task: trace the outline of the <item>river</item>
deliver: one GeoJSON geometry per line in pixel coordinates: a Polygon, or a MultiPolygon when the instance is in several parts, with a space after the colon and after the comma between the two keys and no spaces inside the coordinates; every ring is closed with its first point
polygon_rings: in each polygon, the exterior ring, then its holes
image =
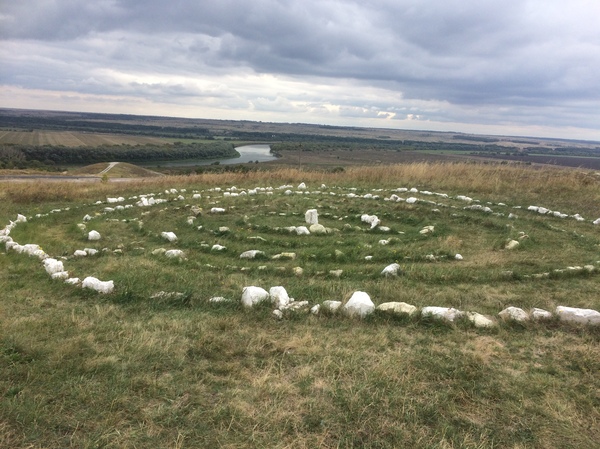
{"type": "Polygon", "coordinates": [[[191,166],[210,165],[216,162],[223,165],[236,164],[241,164],[251,162],[266,162],[276,160],[276,157],[271,154],[271,150],[269,144],[257,144],[253,145],[247,145],[234,148],[240,153],[240,157],[236,158],[204,160],[191,159],[168,161],[158,161],[136,164],[145,167],[172,167],[191,166]]]}

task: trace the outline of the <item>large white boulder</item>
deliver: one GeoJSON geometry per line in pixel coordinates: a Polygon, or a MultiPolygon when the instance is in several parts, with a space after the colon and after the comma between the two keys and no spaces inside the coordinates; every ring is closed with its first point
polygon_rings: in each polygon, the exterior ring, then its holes
{"type": "Polygon", "coordinates": [[[428,306],[423,308],[421,313],[424,318],[428,316],[450,322],[453,322],[457,319],[463,316],[463,312],[457,309],[453,308],[432,306],[428,306]]]}
{"type": "Polygon", "coordinates": [[[382,270],[381,275],[386,276],[397,276],[400,270],[400,266],[398,263],[394,263],[387,266],[382,270]]]}
{"type": "Polygon", "coordinates": [[[414,305],[408,304],[404,302],[387,302],[379,305],[375,308],[378,310],[384,311],[396,314],[407,314],[412,316],[416,313],[418,309],[414,305]]]}
{"type": "Polygon", "coordinates": [[[101,281],[94,277],[89,276],[85,278],[82,283],[82,288],[88,288],[92,289],[101,293],[107,294],[111,293],[114,289],[114,283],[112,280],[108,281],[101,281]]]}
{"type": "Polygon", "coordinates": [[[271,301],[276,308],[279,309],[285,308],[292,300],[290,298],[285,288],[281,286],[270,287],[269,294],[271,301]]]}
{"type": "Polygon", "coordinates": [[[523,309],[516,307],[510,306],[501,311],[498,315],[504,320],[515,321],[520,322],[524,322],[529,320],[529,315],[523,309]]]}
{"type": "Polygon", "coordinates": [[[585,324],[594,325],[600,325],[600,312],[591,309],[571,308],[573,307],[558,306],[555,313],[561,321],[573,323],[585,324]]]}
{"type": "Polygon", "coordinates": [[[253,306],[269,299],[270,295],[267,291],[260,287],[253,286],[249,286],[243,288],[241,301],[244,306],[249,307],[253,307],[253,306]]]}
{"type": "Polygon", "coordinates": [[[94,230],[93,230],[88,233],[88,240],[93,241],[100,240],[101,238],[101,237],[100,233],[94,230]]]}
{"type": "Polygon", "coordinates": [[[366,292],[356,291],[352,295],[348,301],[343,307],[343,309],[348,315],[353,316],[365,317],[366,315],[370,314],[375,310],[375,306],[366,292]]]}
{"type": "Polygon", "coordinates": [[[308,225],[313,225],[318,224],[318,213],[317,209],[310,209],[306,211],[305,216],[305,220],[308,225]]]}

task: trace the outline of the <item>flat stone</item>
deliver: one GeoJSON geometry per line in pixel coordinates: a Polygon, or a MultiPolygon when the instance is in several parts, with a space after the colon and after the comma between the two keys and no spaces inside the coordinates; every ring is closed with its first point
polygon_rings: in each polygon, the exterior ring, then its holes
{"type": "Polygon", "coordinates": [[[418,309],[413,305],[408,304],[404,302],[385,302],[376,307],[377,311],[378,310],[389,312],[397,314],[407,314],[412,316],[416,313],[418,309]]]}

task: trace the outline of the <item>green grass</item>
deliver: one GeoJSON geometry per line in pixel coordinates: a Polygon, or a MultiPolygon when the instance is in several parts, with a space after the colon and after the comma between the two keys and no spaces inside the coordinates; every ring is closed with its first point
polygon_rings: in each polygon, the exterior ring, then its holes
{"type": "MultiPolygon", "coordinates": [[[[536,186],[525,191],[448,188],[449,177],[425,179],[419,188],[450,194],[450,198],[402,193],[444,205],[383,202],[393,188],[416,185],[410,180],[363,181],[359,171],[355,177],[312,180],[311,174],[297,173],[284,180],[240,175],[236,178],[169,178],[138,185],[101,186],[67,194],[64,188],[54,201],[34,201],[38,192],[6,189],[0,212],[4,224],[21,212],[28,215],[64,209],[17,226],[10,235],[20,243],[39,243],[51,256],[63,256],[66,269],[75,276],[115,281],[115,293],[106,296],[51,280],[36,258],[0,251],[0,447],[22,448],[109,447],[442,448],[594,448],[600,440],[600,332],[598,328],[570,326],[555,321],[517,325],[502,323],[490,330],[475,329],[465,320],[452,325],[421,317],[396,317],[379,311],[361,321],[333,314],[287,314],[282,321],[273,318],[268,304],[247,311],[238,303],[243,286],[284,286],[292,297],[315,304],[328,299],[346,301],[355,290],[367,291],[376,304],[400,300],[418,306],[450,306],[494,316],[508,305],[553,309],[558,305],[599,309],[598,282],[600,227],[592,225],[594,206],[577,199],[570,211],[566,197],[547,195],[532,199],[536,186]],[[327,194],[265,194],[230,197],[210,190],[213,186],[247,188],[298,184],[304,177],[313,193],[325,181],[327,194]],[[94,205],[94,200],[152,192],[169,203],[102,214],[108,204],[94,205]],[[297,236],[279,228],[304,225],[304,211],[317,207],[321,224],[340,230],[327,235],[297,236]],[[587,222],[544,216],[524,210],[530,203],[586,216],[587,222]],[[470,195],[504,216],[462,209],[467,204],[453,198],[457,193],[470,195]],[[376,214],[392,232],[371,231],[360,219],[361,213],[376,214]],[[100,242],[88,242],[77,225],[86,213],[94,217],[86,226],[102,234],[100,242]],[[157,248],[184,250],[186,258],[180,261],[151,254],[157,248]],[[384,279],[378,273],[393,261],[401,264],[403,275],[384,279]],[[515,251],[504,250],[505,240],[518,237],[520,231],[529,235],[515,251]],[[267,258],[241,261],[239,255],[250,248],[265,251],[267,258]],[[87,247],[105,250],[95,257],[72,258],[73,251],[87,247]],[[554,272],[575,265],[595,265],[596,272],[554,272]],[[375,193],[380,199],[347,198],[349,186],[357,186],[356,194],[375,193]],[[183,202],[162,191],[167,187],[186,188],[183,202]],[[193,204],[204,209],[193,225],[186,223],[193,204]],[[171,244],[159,236],[162,231],[175,231],[179,240],[171,244]],[[211,296],[225,296],[235,301],[219,305],[206,302],[211,296]],[[281,252],[296,252],[295,260],[271,260],[281,252]],[[184,293],[178,297],[150,298],[159,291],[184,293]],[[418,232],[430,224],[436,229],[427,237],[418,232]],[[210,214],[210,207],[226,207],[225,214],[210,214]],[[210,251],[215,243],[228,247],[224,252],[210,251]],[[202,191],[201,200],[192,200],[192,190],[202,191]],[[303,276],[294,275],[293,267],[303,267],[303,276]],[[452,259],[455,253],[463,254],[463,262],[452,259]],[[328,272],[343,269],[339,278],[328,272]],[[377,242],[393,237],[387,246],[377,242]],[[520,218],[507,219],[510,211],[520,218]],[[549,272],[547,279],[534,275],[549,272]]],[[[53,187],[47,186],[41,198],[52,198],[53,187]]],[[[587,192],[592,199],[600,188],[593,184],[587,192]]],[[[489,176],[488,186],[506,181],[489,176]]],[[[526,176],[546,178],[534,171],[526,176]]]]}

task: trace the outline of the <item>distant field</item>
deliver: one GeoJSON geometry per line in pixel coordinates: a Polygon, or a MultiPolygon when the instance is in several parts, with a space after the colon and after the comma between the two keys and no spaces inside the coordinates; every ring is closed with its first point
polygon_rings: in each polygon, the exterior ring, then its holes
{"type": "Polygon", "coordinates": [[[108,145],[136,145],[153,144],[158,145],[172,142],[175,139],[168,139],[156,137],[114,134],[105,134],[65,131],[57,131],[35,130],[33,131],[0,131],[0,145],[5,144],[32,145],[60,145],[68,147],[88,146],[93,147],[108,145]]]}

